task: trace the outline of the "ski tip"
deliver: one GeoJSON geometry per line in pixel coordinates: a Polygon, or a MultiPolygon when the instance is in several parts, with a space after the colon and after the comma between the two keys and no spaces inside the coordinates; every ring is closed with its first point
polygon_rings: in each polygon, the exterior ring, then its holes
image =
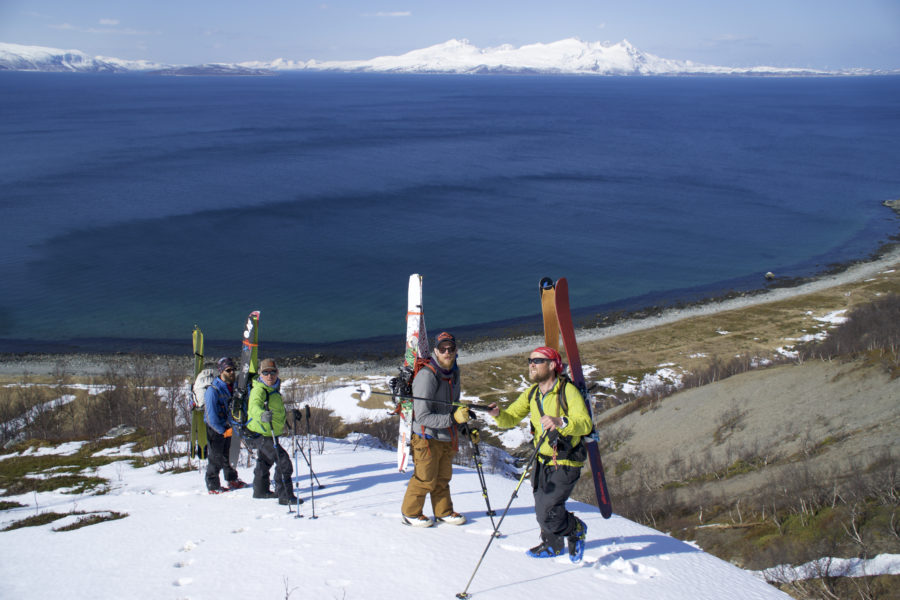
{"type": "Polygon", "coordinates": [[[549,277],[545,277],[540,280],[539,287],[542,290],[549,290],[554,288],[553,280],[549,277]]]}

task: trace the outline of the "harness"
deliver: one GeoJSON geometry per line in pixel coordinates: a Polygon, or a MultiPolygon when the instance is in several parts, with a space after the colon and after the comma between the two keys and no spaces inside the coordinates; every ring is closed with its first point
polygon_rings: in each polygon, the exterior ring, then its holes
{"type": "MultiPolygon", "coordinates": [[[[249,438],[256,438],[265,436],[263,434],[250,430],[247,426],[249,422],[241,425],[242,436],[249,438]]],[[[264,405],[264,410],[269,412],[269,400],[270,392],[266,386],[262,384],[262,388],[265,394],[264,405]]],[[[274,435],[274,427],[270,422],[269,424],[270,429],[274,435]]],[[[248,396],[249,398],[249,391],[248,396]]]]}
{"type": "MultiPolygon", "coordinates": [[[[583,442],[583,436],[574,447],[572,441],[572,436],[562,435],[555,429],[548,434],[547,442],[553,449],[553,455],[551,459],[546,459],[538,452],[537,459],[545,464],[549,461],[556,467],[558,460],[570,460],[582,463],[587,457],[587,450],[583,442]]],[[[559,374],[558,379],[559,386],[556,418],[560,416],[560,408],[563,416],[568,417],[568,406],[565,396],[565,389],[570,382],[565,375],[559,374]]],[[[535,400],[535,396],[539,388],[538,384],[534,384],[529,391],[529,403],[535,400]]],[[[542,399],[535,402],[541,417],[545,416],[542,399]]],[[[532,424],[532,434],[534,434],[534,429],[532,424]]]]}

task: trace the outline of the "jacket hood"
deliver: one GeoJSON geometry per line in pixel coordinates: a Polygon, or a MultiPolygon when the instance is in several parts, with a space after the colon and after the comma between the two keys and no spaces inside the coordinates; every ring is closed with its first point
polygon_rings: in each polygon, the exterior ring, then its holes
{"type": "Polygon", "coordinates": [[[276,383],[271,386],[266,384],[258,377],[252,380],[254,386],[258,385],[265,388],[270,392],[276,392],[280,391],[281,382],[280,378],[276,379],[276,383]]]}

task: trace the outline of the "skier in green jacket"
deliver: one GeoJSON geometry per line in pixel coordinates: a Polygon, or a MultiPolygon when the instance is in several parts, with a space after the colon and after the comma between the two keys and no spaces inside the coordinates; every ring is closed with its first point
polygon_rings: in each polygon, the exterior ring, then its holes
{"type": "Polygon", "coordinates": [[[592,431],[592,422],[583,398],[577,388],[562,376],[563,364],[559,352],[549,347],[540,347],[532,351],[528,360],[529,379],[534,383],[503,411],[493,402],[491,413],[500,428],[511,428],[530,415],[535,445],[545,432],[549,432],[538,452],[532,480],[534,491],[536,517],[541,529],[542,543],[526,552],[537,559],[562,555],[567,541],[571,561],[576,562],[582,559],[587,528],[583,521],[567,510],[565,504],[580,476],[586,453],[582,438],[592,431]]]}
{"type": "Polygon", "coordinates": [[[281,381],[278,376],[278,369],[274,359],[268,358],[260,362],[260,376],[253,380],[248,402],[247,443],[257,451],[257,460],[254,472],[253,491],[253,498],[278,498],[279,504],[288,505],[298,501],[292,490],[292,465],[290,456],[280,445],[277,438],[282,434],[286,420],[286,412],[280,389],[281,381]],[[270,468],[275,464],[274,479],[274,492],[269,489],[270,479],[270,468]]]}

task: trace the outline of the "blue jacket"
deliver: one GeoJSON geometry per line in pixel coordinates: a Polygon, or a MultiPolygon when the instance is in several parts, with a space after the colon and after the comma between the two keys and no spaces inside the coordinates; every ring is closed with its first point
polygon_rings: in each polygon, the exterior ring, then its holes
{"type": "Polygon", "coordinates": [[[234,424],[231,418],[229,407],[232,394],[227,385],[221,378],[217,377],[212,384],[206,390],[204,398],[205,406],[205,415],[204,420],[210,427],[220,434],[224,434],[225,431],[234,424]]]}

